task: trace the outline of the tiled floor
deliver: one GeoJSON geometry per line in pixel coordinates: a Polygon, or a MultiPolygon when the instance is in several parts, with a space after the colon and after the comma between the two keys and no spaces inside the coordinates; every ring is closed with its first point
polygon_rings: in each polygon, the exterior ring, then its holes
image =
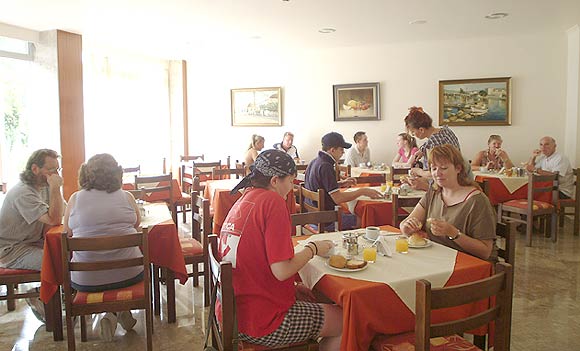
{"type": "MultiPolygon", "coordinates": [[[[532,248],[524,247],[524,238],[518,234],[516,253],[515,284],[511,346],[513,351],[548,350],[580,350],[580,256],[580,237],[572,235],[572,221],[567,219],[564,229],[560,231],[560,238],[556,244],[536,234],[532,248]]],[[[153,343],[155,350],[202,350],[205,323],[201,287],[193,289],[190,282],[184,286],[178,286],[177,323],[168,326],[165,315],[154,318],[155,328],[153,343]]],[[[37,321],[24,301],[19,301],[15,312],[6,312],[6,302],[0,303],[0,350],[12,350],[16,351],[35,350],[49,351],[54,350],[67,350],[66,341],[54,342],[51,335],[44,330],[44,325],[37,321]]],[[[113,343],[107,343],[100,340],[98,334],[98,323],[93,323],[93,331],[89,333],[89,342],[80,343],[80,330],[76,327],[77,350],[143,350],[145,345],[142,314],[138,314],[138,323],[135,331],[126,333],[119,326],[113,343]]]]}

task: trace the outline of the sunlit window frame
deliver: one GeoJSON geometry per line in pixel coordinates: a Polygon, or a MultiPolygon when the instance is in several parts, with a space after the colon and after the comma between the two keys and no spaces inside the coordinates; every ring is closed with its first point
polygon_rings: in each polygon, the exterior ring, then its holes
{"type": "Polygon", "coordinates": [[[0,57],[4,57],[8,58],[24,60],[29,61],[33,61],[34,59],[35,47],[33,43],[28,41],[27,45],[28,49],[28,53],[24,54],[13,52],[8,51],[0,50],[0,57]]]}

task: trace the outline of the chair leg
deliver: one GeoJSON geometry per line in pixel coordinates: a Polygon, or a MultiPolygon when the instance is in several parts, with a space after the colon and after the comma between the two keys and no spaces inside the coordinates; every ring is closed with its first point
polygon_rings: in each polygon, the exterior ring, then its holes
{"type": "Polygon", "coordinates": [[[199,285],[199,270],[198,263],[194,263],[192,266],[193,273],[193,285],[194,287],[198,287],[199,285]]]}
{"type": "MultiPolygon", "coordinates": [[[[86,342],[87,340],[87,335],[86,320],[85,315],[81,315],[80,318],[81,339],[82,342],[86,342]]],[[[71,317],[71,321],[66,321],[68,322],[66,323],[70,322],[71,327],[74,329],[74,324],[72,323],[72,319],[71,317]]],[[[68,324],[67,326],[67,333],[68,331],[68,324]]]]}
{"type": "Polygon", "coordinates": [[[551,234],[552,242],[557,242],[558,230],[557,220],[557,216],[556,212],[553,212],[550,218],[550,230],[551,234]]]}
{"type": "Polygon", "coordinates": [[[526,218],[526,246],[527,246],[531,247],[532,241],[533,222],[533,218],[531,215],[527,215],[526,218]]]}
{"type": "Polygon", "coordinates": [[[486,335],[473,335],[474,345],[481,349],[482,350],[486,350],[486,335]]]}
{"type": "Polygon", "coordinates": [[[152,265],[153,289],[153,304],[154,314],[156,315],[160,315],[160,285],[159,270],[159,266],[156,265],[152,265]]]}
{"type": "Polygon", "coordinates": [[[8,283],[10,284],[6,284],[7,293],[7,307],[8,311],[14,311],[16,307],[15,306],[15,288],[16,288],[15,284],[14,284],[8,283]]]}
{"type": "Polygon", "coordinates": [[[206,307],[210,305],[210,301],[209,282],[209,278],[210,280],[209,273],[209,269],[208,265],[204,262],[203,266],[204,266],[203,274],[204,284],[204,306],[206,307]]]}
{"type": "Polygon", "coordinates": [[[576,236],[580,235],[580,207],[576,206],[574,209],[574,235],[576,236]]]}
{"type": "MultiPolygon", "coordinates": [[[[74,326],[72,321],[73,319],[67,311],[66,316],[67,339],[68,345],[68,350],[70,351],[74,351],[76,347],[75,342],[74,330],[74,326]]],[[[81,323],[85,322],[83,321],[85,320],[81,319],[81,323]]],[[[81,331],[82,329],[82,323],[81,325],[81,331]]]]}
{"type": "Polygon", "coordinates": [[[175,277],[174,273],[171,269],[167,268],[163,268],[166,272],[166,277],[167,299],[168,323],[176,323],[176,303],[175,298],[176,300],[175,293],[175,277]]]}
{"type": "Polygon", "coordinates": [[[146,341],[147,351],[152,351],[153,349],[152,344],[153,324],[153,318],[151,308],[149,308],[145,310],[145,314],[146,334],[146,341]]]}
{"type": "Polygon", "coordinates": [[[565,218],[566,210],[565,212],[565,207],[561,207],[558,212],[559,214],[559,226],[562,227],[564,226],[565,218]]]}

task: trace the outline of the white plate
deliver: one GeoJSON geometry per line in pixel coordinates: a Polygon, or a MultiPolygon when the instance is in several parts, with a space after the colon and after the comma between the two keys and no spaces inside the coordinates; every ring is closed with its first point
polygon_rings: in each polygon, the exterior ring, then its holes
{"type": "Polygon", "coordinates": [[[424,239],[426,240],[426,244],[424,245],[414,245],[410,243],[408,245],[409,248],[416,248],[414,249],[424,248],[432,246],[432,241],[428,239],[424,239]]]}
{"type": "Polygon", "coordinates": [[[328,260],[327,259],[325,263],[328,268],[338,271],[343,272],[356,272],[364,270],[368,268],[369,264],[367,261],[367,264],[363,267],[354,269],[344,268],[338,268],[331,266],[328,262],[328,260]]]}

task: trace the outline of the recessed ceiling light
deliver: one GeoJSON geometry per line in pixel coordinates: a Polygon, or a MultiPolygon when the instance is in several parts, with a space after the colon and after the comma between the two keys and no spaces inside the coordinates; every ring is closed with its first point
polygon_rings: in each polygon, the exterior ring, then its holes
{"type": "Polygon", "coordinates": [[[326,28],[322,28],[318,30],[320,34],[321,33],[326,34],[333,33],[337,30],[335,28],[327,27],[326,28]]]}
{"type": "Polygon", "coordinates": [[[410,21],[409,24],[412,25],[417,25],[426,24],[427,22],[427,20],[423,19],[418,19],[416,20],[410,21]]]}
{"type": "Polygon", "coordinates": [[[263,38],[259,35],[253,35],[255,36],[251,36],[250,39],[255,40],[259,40],[263,38]]]}
{"type": "Polygon", "coordinates": [[[507,13],[500,12],[496,13],[492,13],[485,16],[486,19],[492,19],[492,20],[505,18],[506,17],[510,14],[507,13]]]}

